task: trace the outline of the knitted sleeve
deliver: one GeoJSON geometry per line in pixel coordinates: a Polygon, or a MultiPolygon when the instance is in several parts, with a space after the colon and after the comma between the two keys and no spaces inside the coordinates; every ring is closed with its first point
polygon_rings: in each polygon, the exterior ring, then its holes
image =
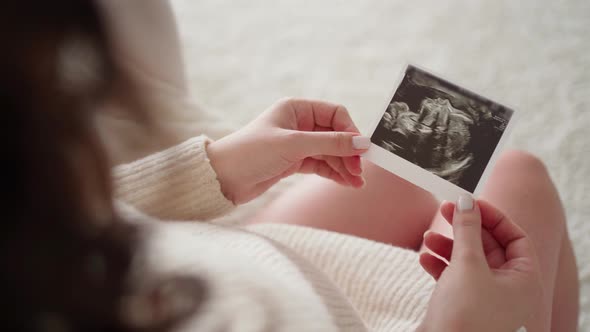
{"type": "Polygon", "coordinates": [[[113,171],[116,198],[153,217],[166,220],[206,220],[214,218],[226,213],[234,207],[233,203],[225,198],[222,192],[215,172],[211,166],[206,151],[206,147],[210,140],[204,136],[199,136],[188,140],[178,145],[128,164],[115,167],[113,171]]]}

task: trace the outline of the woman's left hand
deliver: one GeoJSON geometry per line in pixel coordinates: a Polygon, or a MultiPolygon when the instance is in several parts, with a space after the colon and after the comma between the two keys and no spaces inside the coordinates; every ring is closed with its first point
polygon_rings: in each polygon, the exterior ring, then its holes
{"type": "Polygon", "coordinates": [[[224,195],[236,204],[244,203],[257,197],[283,178],[295,173],[312,173],[332,180],[338,183],[358,188],[363,186],[362,169],[359,155],[367,150],[370,144],[369,138],[360,136],[357,129],[344,106],[324,102],[289,98],[278,101],[251,123],[234,133],[208,145],[207,150],[212,165],[216,172],[224,195]]]}
{"type": "Polygon", "coordinates": [[[420,265],[438,281],[430,300],[427,312],[421,325],[417,330],[421,332],[437,331],[452,331],[456,332],[471,331],[515,331],[530,321],[536,303],[545,300],[541,283],[541,274],[538,259],[531,240],[525,232],[506,215],[485,201],[475,201],[469,196],[464,196],[455,204],[447,202],[442,205],[440,211],[442,216],[452,224],[454,240],[434,232],[425,234],[424,243],[433,253],[425,252],[420,255],[420,265]]]}

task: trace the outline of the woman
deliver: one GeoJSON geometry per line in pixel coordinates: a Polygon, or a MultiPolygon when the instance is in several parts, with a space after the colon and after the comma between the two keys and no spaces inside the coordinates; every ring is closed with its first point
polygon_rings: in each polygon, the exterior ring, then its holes
{"type": "MultiPolygon", "coordinates": [[[[115,169],[111,183],[104,148],[94,120],[107,104],[138,112],[163,85],[170,88],[169,100],[183,94],[182,66],[170,68],[155,60],[162,56],[146,38],[137,44],[124,42],[126,33],[109,33],[122,39],[108,39],[98,9],[90,2],[63,0],[48,4],[23,0],[4,3],[1,32],[6,49],[1,65],[0,85],[2,108],[7,115],[2,132],[8,145],[6,157],[9,173],[4,190],[5,229],[0,252],[2,295],[8,306],[1,324],[9,331],[355,331],[371,330],[472,331],[511,331],[524,324],[529,330],[575,330],[577,297],[576,270],[559,200],[542,163],[522,152],[509,152],[498,163],[483,196],[488,202],[465,197],[456,204],[443,202],[439,210],[433,197],[398,178],[358,158],[369,142],[358,131],[343,107],[325,102],[291,99],[279,101],[246,127],[215,142],[200,136],[115,169]],[[312,179],[292,188],[240,229],[207,223],[160,223],[156,220],[208,220],[262,194],[277,181],[296,172],[317,174],[332,181],[312,179]],[[443,229],[451,221],[455,240],[425,231],[443,229]],[[444,260],[428,253],[417,254],[422,243],[444,260]],[[418,263],[438,281],[435,287],[418,263]]],[[[149,13],[167,18],[160,1],[141,1],[143,13],[130,21],[163,31],[174,31],[170,21],[154,21],[149,13]]],[[[108,20],[119,17],[130,2],[100,1],[108,20]]],[[[178,64],[179,57],[173,46],[166,59],[178,64]]],[[[137,27],[144,35],[157,36],[137,27]]],[[[163,40],[177,40],[173,34],[163,40]]]]}

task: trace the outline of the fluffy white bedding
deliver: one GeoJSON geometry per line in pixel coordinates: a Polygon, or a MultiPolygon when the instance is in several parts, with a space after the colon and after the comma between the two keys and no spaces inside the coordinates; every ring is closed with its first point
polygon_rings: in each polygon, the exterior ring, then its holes
{"type": "Polygon", "coordinates": [[[365,0],[361,1],[319,0],[172,0],[179,21],[192,90],[204,107],[215,111],[234,125],[245,124],[277,98],[288,95],[321,98],[346,104],[360,128],[365,128],[383,108],[399,73],[408,61],[442,74],[447,78],[517,109],[522,115],[508,145],[530,151],[542,158],[554,178],[567,210],[569,227],[577,255],[582,285],[581,331],[590,331],[590,170],[590,2],[586,0],[555,1],[521,0],[476,1],[470,0],[437,1],[365,0]]]}

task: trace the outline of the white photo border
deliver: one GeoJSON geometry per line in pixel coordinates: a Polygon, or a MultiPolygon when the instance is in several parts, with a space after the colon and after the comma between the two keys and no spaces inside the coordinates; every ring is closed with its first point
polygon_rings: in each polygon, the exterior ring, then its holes
{"type": "Polygon", "coordinates": [[[372,137],[389,105],[404,78],[410,66],[426,72],[440,79],[444,80],[462,88],[472,94],[477,95],[510,109],[512,113],[507,125],[502,134],[483,172],[473,193],[470,192],[402,158],[376,144],[372,143],[368,151],[362,155],[362,157],[391,172],[420,187],[432,193],[440,199],[451,201],[456,201],[460,195],[470,195],[474,197],[478,197],[505,145],[518,119],[518,112],[511,106],[504,103],[499,103],[494,99],[489,98],[465,88],[462,84],[454,83],[435,72],[407,62],[399,76],[395,86],[390,96],[369,129],[367,136],[372,137]]]}

